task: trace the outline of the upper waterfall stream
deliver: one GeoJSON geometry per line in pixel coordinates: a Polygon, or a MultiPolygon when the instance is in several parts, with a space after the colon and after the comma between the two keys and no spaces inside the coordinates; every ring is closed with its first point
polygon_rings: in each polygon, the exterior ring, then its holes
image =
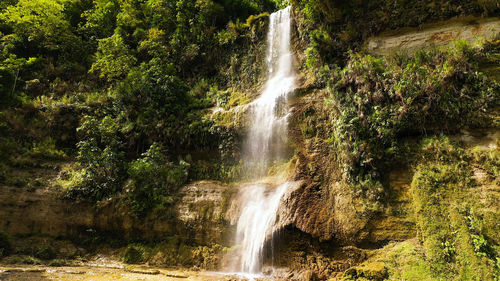
{"type": "Polygon", "coordinates": [[[267,169],[273,160],[280,159],[283,155],[283,147],[285,143],[287,135],[286,135],[288,111],[288,95],[295,87],[296,75],[293,66],[293,55],[290,48],[291,32],[291,6],[270,15],[269,24],[269,29],[267,37],[268,44],[268,48],[266,61],[268,69],[268,80],[261,95],[251,104],[251,122],[244,152],[244,160],[247,172],[251,176],[262,176],[266,174],[267,169]]]}
{"type": "MultiPolygon", "coordinates": [[[[247,176],[254,177],[261,177],[265,176],[269,167],[274,161],[282,159],[287,138],[288,96],[295,89],[296,74],[293,67],[293,55],[290,49],[292,16],[291,7],[287,7],[270,15],[267,39],[268,47],[266,63],[268,68],[268,79],[261,94],[251,105],[251,123],[245,148],[244,159],[247,176]]],[[[286,182],[276,187],[259,184],[245,186],[240,192],[242,200],[242,211],[237,224],[237,232],[236,243],[241,246],[237,271],[245,273],[256,274],[261,273],[263,262],[263,249],[266,242],[276,229],[277,213],[283,196],[294,183],[286,182]]]]}

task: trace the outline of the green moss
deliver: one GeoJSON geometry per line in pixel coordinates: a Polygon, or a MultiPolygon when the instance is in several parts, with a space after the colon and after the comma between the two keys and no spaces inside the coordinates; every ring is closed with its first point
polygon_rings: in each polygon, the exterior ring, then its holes
{"type": "Polygon", "coordinates": [[[246,22],[246,26],[250,27],[254,25],[258,24],[258,21],[267,20],[269,19],[270,14],[266,12],[256,15],[251,15],[247,18],[246,22]]]}
{"type": "Polygon", "coordinates": [[[429,262],[432,270],[432,276],[438,278],[468,280],[492,280],[497,274],[495,267],[498,254],[493,249],[494,240],[488,239],[483,234],[482,218],[473,210],[477,208],[484,209],[474,190],[475,182],[472,177],[471,161],[472,157],[465,150],[450,143],[446,138],[423,141],[422,153],[423,159],[418,166],[411,185],[415,215],[419,239],[422,244],[425,255],[425,260],[429,262]]]}
{"type": "Polygon", "coordinates": [[[213,244],[209,246],[199,246],[192,249],[192,253],[195,264],[200,267],[204,269],[217,269],[223,257],[224,253],[227,249],[220,245],[216,244],[213,244]]]}
{"type": "Polygon", "coordinates": [[[212,86],[206,94],[210,98],[215,101],[214,104],[215,106],[224,108],[225,110],[229,110],[237,106],[241,106],[247,104],[252,100],[252,96],[246,91],[242,91],[235,88],[229,88],[225,90],[219,90],[217,86],[212,86]]]}
{"type": "Polygon", "coordinates": [[[122,259],[123,262],[129,264],[136,264],[141,263],[145,261],[145,251],[143,247],[139,245],[129,245],[124,251],[122,259]]]}
{"type": "Polygon", "coordinates": [[[228,102],[227,103],[228,106],[231,107],[239,106],[247,104],[252,100],[252,96],[248,93],[247,92],[231,91],[228,102]]]}
{"type": "MultiPolygon", "coordinates": [[[[486,171],[488,176],[492,177],[497,185],[500,185],[500,149],[489,150],[485,150],[480,147],[474,147],[469,152],[475,164],[476,164],[486,171]]],[[[494,144],[498,146],[498,144],[494,144]]]]}
{"type": "Polygon", "coordinates": [[[197,215],[200,223],[207,222],[211,222],[213,218],[212,217],[214,210],[215,206],[214,202],[210,201],[200,201],[196,203],[196,210],[191,209],[191,211],[194,211],[197,215]]]}
{"type": "Polygon", "coordinates": [[[228,209],[230,208],[231,201],[230,201],[233,197],[237,190],[232,188],[228,188],[224,190],[222,194],[222,200],[220,201],[220,205],[221,211],[219,219],[222,220],[224,220],[224,214],[226,214],[228,209]]]}
{"type": "Polygon", "coordinates": [[[344,272],[343,279],[346,280],[376,280],[378,281],[386,279],[387,275],[387,269],[383,263],[377,262],[370,263],[364,263],[359,266],[352,267],[344,272]]]}
{"type": "Polygon", "coordinates": [[[424,281],[439,280],[434,277],[429,263],[425,259],[421,246],[409,241],[387,246],[386,247],[387,251],[384,255],[384,259],[388,268],[389,275],[388,280],[424,281]]]}

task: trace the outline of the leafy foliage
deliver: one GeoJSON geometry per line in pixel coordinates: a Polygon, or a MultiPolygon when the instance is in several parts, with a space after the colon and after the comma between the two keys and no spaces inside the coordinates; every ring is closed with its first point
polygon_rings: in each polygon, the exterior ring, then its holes
{"type": "Polygon", "coordinates": [[[113,36],[99,40],[99,47],[96,56],[96,60],[89,72],[99,72],[101,78],[106,78],[111,81],[124,77],[135,63],[136,59],[130,52],[130,51],[119,34],[114,34],[113,36]]]}
{"type": "Polygon", "coordinates": [[[7,7],[0,16],[0,18],[11,25],[16,35],[26,39],[30,42],[37,41],[42,42],[42,46],[51,49],[56,49],[63,43],[60,39],[66,39],[65,36],[72,36],[68,31],[70,29],[69,22],[65,19],[63,14],[65,2],[64,0],[37,0],[33,1],[27,0],[20,0],[16,5],[7,7]]]}
{"type": "Polygon", "coordinates": [[[330,103],[333,107],[333,134],[330,141],[338,153],[338,160],[345,180],[358,185],[358,191],[374,200],[381,196],[382,188],[375,182],[380,179],[380,174],[385,164],[405,150],[398,141],[402,136],[430,132],[450,132],[466,126],[483,126],[488,119],[485,113],[489,107],[494,107],[500,93],[500,85],[489,80],[476,70],[475,60],[480,50],[472,48],[462,42],[457,42],[456,47],[446,51],[419,51],[414,56],[398,55],[391,57],[377,57],[355,53],[350,54],[351,58],[344,69],[332,71],[333,75],[328,84],[331,95],[330,103]]]}
{"type": "Polygon", "coordinates": [[[168,162],[159,145],[155,142],[146,152],[142,154],[142,158],[136,160],[130,163],[128,171],[131,180],[126,186],[131,202],[132,209],[135,213],[143,215],[154,207],[166,207],[175,202],[173,198],[176,190],[185,183],[187,178],[188,164],[181,160],[178,165],[168,162]]]}
{"type": "MultiPolygon", "coordinates": [[[[88,200],[95,202],[116,198],[127,203],[137,215],[143,215],[155,208],[170,206],[175,198],[177,188],[188,180],[213,177],[234,179],[237,162],[234,153],[228,153],[236,144],[236,138],[225,140],[226,135],[237,135],[223,126],[218,126],[206,115],[206,109],[216,105],[217,96],[230,86],[255,87],[260,79],[265,32],[269,11],[274,10],[277,3],[269,0],[250,1],[244,0],[219,1],[207,0],[146,1],[134,0],[34,0],[7,0],[0,3],[0,126],[1,133],[0,146],[2,173],[0,177],[5,180],[11,164],[45,159],[66,160],[76,157],[78,164],[62,176],[67,198],[88,200]],[[209,152],[212,161],[206,162],[202,159],[209,152]]],[[[241,95],[239,99],[231,98],[226,101],[226,107],[248,102],[249,96],[241,95]]]]}
{"type": "Polygon", "coordinates": [[[77,144],[78,152],[77,160],[83,168],[80,172],[75,186],[65,194],[69,198],[80,198],[93,200],[97,201],[109,198],[109,197],[122,189],[122,183],[126,172],[124,160],[124,153],[118,150],[119,144],[119,138],[116,134],[117,126],[113,119],[108,116],[100,120],[94,117],[86,116],[82,125],[78,131],[86,137],[77,144]]]}

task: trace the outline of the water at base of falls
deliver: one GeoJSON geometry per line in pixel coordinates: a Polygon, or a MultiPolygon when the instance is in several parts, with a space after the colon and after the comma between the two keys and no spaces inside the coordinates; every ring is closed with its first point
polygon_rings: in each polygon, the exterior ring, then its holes
{"type": "MultiPolygon", "coordinates": [[[[250,112],[252,120],[247,139],[243,158],[248,177],[260,177],[265,176],[270,164],[274,161],[283,159],[283,148],[286,143],[289,108],[288,107],[288,96],[295,88],[296,76],[293,65],[293,56],[291,50],[291,27],[292,17],[291,6],[270,15],[269,21],[267,62],[269,78],[260,96],[252,103],[250,112]]],[[[238,261],[235,271],[246,277],[255,277],[260,276],[264,260],[263,254],[264,246],[278,228],[277,215],[283,196],[294,183],[287,182],[274,187],[260,184],[246,186],[240,190],[241,204],[241,214],[237,223],[237,245],[240,245],[238,261]]]]}
{"type": "Polygon", "coordinates": [[[237,224],[237,232],[238,240],[241,241],[241,271],[249,273],[259,273],[262,267],[263,251],[263,246],[266,241],[274,230],[273,227],[276,221],[276,215],[282,198],[284,194],[292,184],[288,182],[277,187],[273,190],[269,190],[269,187],[264,185],[254,185],[248,186],[242,191],[245,198],[247,198],[243,209],[237,224]]]}

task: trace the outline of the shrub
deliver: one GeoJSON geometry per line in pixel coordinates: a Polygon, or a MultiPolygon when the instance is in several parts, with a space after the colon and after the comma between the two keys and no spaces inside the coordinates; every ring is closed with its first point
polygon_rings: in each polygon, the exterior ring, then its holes
{"type": "Polygon", "coordinates": [[[82,125],[78,128],[78,132],[85,137],[77,144],[78,152],[77,158],[78,162],[82,168],[80,172],[74,174],[74,178],[76,185],[70,187],[66,192],[65,197],[73,199],[83,199],[93,201],[99,201],[108,198],[113,195],[122,190],[122,184],[124,180],[125,172],[125,160],[124,154],[119,148],[121,142],[120,137],[115,119],[107,116],[100,120],[98,117],[84,116],[82,125]]]}
{"type": "Polygon", "coordinates": [[[35,253],[35,257],[44,260],[50,260],[56,258],[57,254],[55,250],[51,247],[47,245],[42,245],[41,247],[37,249],[35,253]]]}
{"type": "Polygon", "coordinates": [[[65,153],[61,150],[57,149],[56,144],[54,140],[50,138],[48,138],[44,140],[33,144],[33,148],[27,153],[32,157],[47,159],[51,159],[55,160],[64,159],[67,157],[65,153]]]}
{"type": "Polygon", "coordinates": [[[123,254],[122,260],[124,263],[131,264],[136,264],[144,262],[145,258],[145,255],[144,250],[142,247],[135,245],[128,245],[123,254]]]}
{"type": "Polygon", "coordinates": [[[71,186],[66,192],[65,197],[72,199],[83,199],[93,201],[98,201],[103,200],[121,191],[124,173],[124,166],[123,153],[108,147],[104,149],[100,149],[94,140],[83,141],[78,144],[80,150],[78,160],[85,167],[79,172],[74,174],[74,178],[77,185],[71,186]]]}
{"type": "Polygon", "coordinates": [[[0,257],[10,254],[11,248],[11,241],[10,237],[6,232],[0,231],[0,257]]]}
{"type": "Polygon", "coordinates": [[[188,169],[189,165],[185,162],[181,160],[177,165],[168,161],[162,149],[161,145],[157,143],[153,143],[150,148],[146,152],[142,154],[142,158],[132,161],[129,165],[128,173],[131,180],[126,186],[131,202],[132,209],[136,214],[143,215],[148,211],[155,207],[166,207],[173,203],[173,197],[177,188],[186,182],[188,169]]]}
{"type": "Polygon", "coordinates": [[[89,72],[95,72],[99,73],[101,78],[106,78],[111,81],[126,76],[131,67],[136,63],[136,58],[133,56],[125,43],[123,38],[118,34],[115,34],[109,37],[99,40],[98,49],[96,56],[96,60],[89,72]]]}

